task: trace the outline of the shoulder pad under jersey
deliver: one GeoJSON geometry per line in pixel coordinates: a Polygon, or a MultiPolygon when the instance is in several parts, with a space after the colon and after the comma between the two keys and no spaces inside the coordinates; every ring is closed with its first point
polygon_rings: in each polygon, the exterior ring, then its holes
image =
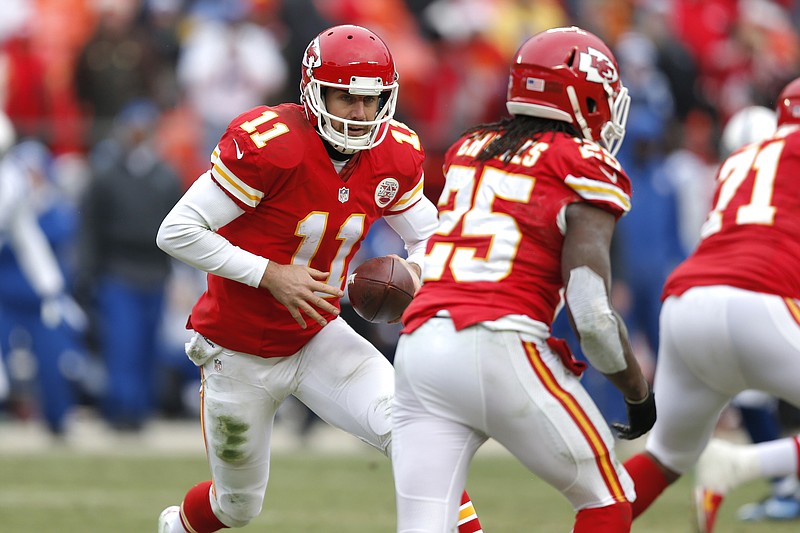
{"type": "Polygon", "coordinates": [[[302,107],[294,104],[286,104],[274,107],[259,106],[244,113],[233,119],[220,140],[218,147],[221,160],[226,164],[236,165],[238,161],[246,161],[255,160],[252,164],[271,166],[282,168],[293,168],[303,159],[304,153],[310,142],[320,143],[318,136],[306,117],[302,107]]]}
{"type": "Polygon", "coordinates": [[[618,217],[628,212],[631,207],[631,185],[629,177],[614,156],[597,143],[583,139],[573,138],[573,142],[563,143],[559,149],[558,155],[562,168],[560,173],[563,177],[565,184],[575,191],[583,200],[613,213],[618,217]]]}
{"type": "Polygon", "coordinates": [[[401,175],[415,178],[419,175],[425,156],[424,149],[416,132],[403,123],[393,120],[388,125],[389,129],[385,139],[377,146],[368,151],[372,154],[378,172],[382,172],[377,168],[384,168],[383,172],[394,172],[401,175]]]}
{"type": "Polygon", "coordinates": [[[257,206],[270,186],[270,181],[284,170],[294,168],[302,162],[311,143],[318,143],[318,149],[323,150],[320,139],[306,118],[301,107],[290,104],[272,108],[264,106],[254,108],[236,117],[230,124],[221,138],[211,157],[211,175],[217,183],[246,209],[257,206]]]}

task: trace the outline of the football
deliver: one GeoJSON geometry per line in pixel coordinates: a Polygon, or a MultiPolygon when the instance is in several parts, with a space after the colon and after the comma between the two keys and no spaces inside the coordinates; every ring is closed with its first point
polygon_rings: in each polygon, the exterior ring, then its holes
{"type": "Polygon", "coordinates": [[[363,318],[369,322],[384,323],[392,322],[399,319],[406,308],[410,303],[414,294],[414,280],[412,274],[408,271],[399,258],[391,256],[382,256],[370,259],[358,266],[348,278],[347,287],[350,302],[355,311],[363,318]]]}

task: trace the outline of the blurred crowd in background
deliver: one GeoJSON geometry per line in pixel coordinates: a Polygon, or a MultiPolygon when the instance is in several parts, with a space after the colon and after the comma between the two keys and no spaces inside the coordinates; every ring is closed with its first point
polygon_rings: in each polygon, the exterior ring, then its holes
{"type": "MultiPolygon", "coordinates": [[[[201,274],[175,263],[155,247],[155,232],[163,217],[193,180],[208,168],[211,151],[231,118],[256,105],[299,101],[300,62],[307,43],[328,25],[351,23],[366,26],[382,37],[392,51],[401,78],[397,117],[418,132],[426,150],[426,193],[435,203],[442,186],[441,163],[444,150],[467,127],[504,116],[508,64],[520,42],[546,28],[575,24],[598,35],[613,48],[632,99],[626,139],[618,157],[633,181],[633,210],[620,223],[614,247],[614,305],[624,313],[636,350],[646,368],[652,369],[657,345],[661,287],[668,273],[694,248],[710,201],[714,173],[721,159],[718,137],[728,118],[747,105],[773,106],[780,88],[800,74],[800,5],[786,0],[5,0],[0,25],[0,105],[12,122],[17,136],[3,157],[14,158],[26,169],[29,199],[60,262],[70,302],[58,323],[42,323],[41,302],[0,231],[0,347],[10,381],[0,417],[43,420],[55,436],[68,431],[69,415],[78,407],[94,408],[115,430],[138,431],[153,417],[197,417],[197,371],[183,355],[186,316],[206,282],[201,274]]],[[[587,387],[609,419],[624,419],[624,406],[597,373],[585,376],[587,387]]],[[[346,308],[343,314],[391,359],[399,327],[367,325],[346,308]]],[[[360,253],[363,258],[402,251],[398,240],[378,224],[360,253]]],[[[565,320],[554,333],[570,339],[565,320]]]]}

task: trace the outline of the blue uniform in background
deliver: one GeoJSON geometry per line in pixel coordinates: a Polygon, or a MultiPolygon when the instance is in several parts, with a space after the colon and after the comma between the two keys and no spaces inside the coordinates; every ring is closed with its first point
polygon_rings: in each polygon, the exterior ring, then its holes
{"type": "MultiPolygon", "coordinates": [[[[54,328],[49,328],[41,320],[41,300],[20,268],[14,252],[10,246],[3,246],[0,250],[0,348],[11,370],[12,386],[12,399],[16,397],[21,400],[20,408],[26,409],[25,398],[19,398],[20,394],[25,395],[25,385],[32,386],[36,389],[27,391],[33,395],[43,418],[51,432],[60,436],[64,430],[65,418],[76,402],[76,381],[85,367],[86,355],[82,334],[76,331],[63,321],[54,328]],[[26,372],[24,360],[24,353],[30,354],[35,365],[26,372]]],[[[46,211],[39,218],[40,225],[54,250],[64,271],[68,270],[69,247],[77,230],[77,215],[68,204],[61,204],[46,211]]]]}

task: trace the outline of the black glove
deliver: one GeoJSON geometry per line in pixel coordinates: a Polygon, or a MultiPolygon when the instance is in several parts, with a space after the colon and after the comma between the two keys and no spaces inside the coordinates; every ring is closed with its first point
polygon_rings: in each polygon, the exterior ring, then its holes
{"type": "Polygon", "coordinates": [[[616,430],[618,439],[632,440],[640,437],[649,431],[653,426],[656,420],[656,408],[654,396],[652,389],[648,384],[648,391],[647,395],[643,400],[636,402],[632,402],[625,397],[626,408],[629,424],[625,424],[617,422],[611,425],[616,430]]]}

